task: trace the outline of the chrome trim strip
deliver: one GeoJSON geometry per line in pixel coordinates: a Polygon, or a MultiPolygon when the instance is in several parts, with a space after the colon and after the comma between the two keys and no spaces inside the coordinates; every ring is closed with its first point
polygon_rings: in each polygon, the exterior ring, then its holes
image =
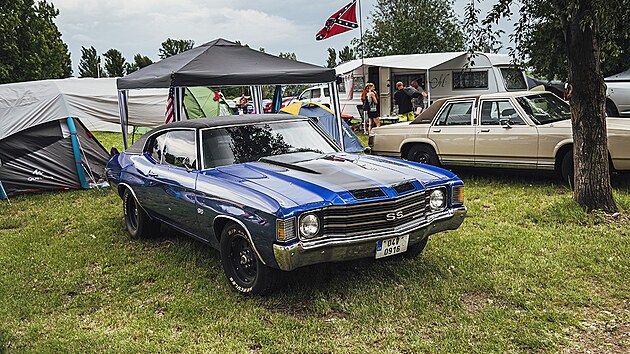
{"type": "MultiPolygon", "coordinates": [[[[329,219],[346,219],[350,217],[361,217],[366,216],[375,215],[387,212],[388,211],[374,211],[376,212],[371,212],[359,214],[345,215],[338,215],[324,216],[323,218],[324,220],[329,219]]],[[[428,199],[428,195],[427,197],[426,195],[424,201],[419,201],[415,203],[393,210],[393,211],[397,211],[406,209],[412,207],[425,203],[428,199]]]]}
{"type": "Polygon", "coordinates": [[[214,225],[217,219],[220,218],[225,218],[233,221],[240,225],[245,231],[249,239],[251,244],[255,251],[258,257],[263,264],[266,265],[265,261],[264,261],[256,247],[255,243],[254,243],[250,233],[246,226],[239,220],[231,216],[227,215],[218,215],[213,219],[212,224],[214,225]]]}

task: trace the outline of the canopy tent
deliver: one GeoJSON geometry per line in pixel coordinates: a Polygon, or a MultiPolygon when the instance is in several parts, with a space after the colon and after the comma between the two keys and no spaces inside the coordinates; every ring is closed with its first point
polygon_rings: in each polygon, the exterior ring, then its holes
{"type": "Polygon", "coordinates": [[[605,78],[605,81],[630,81],[630,69],[629,69],[627,70],[626,70],[617,74],[605,78]]]}
{"type": "MultiPolygon", "coordinates": [[[[220,38],[152,64],[117,80],[119,92],[120,113],[123,138],[126,148],[127,104],[128,90],[133,89],[162,88],[173,88],[174,104],[174,116],[176,121],[182,119],[182,104],[184,87],[207,86],[217,87],[224,86],[250,86],[255,112],[263,112],[262,97],[262,85],[312,84],[328,82],[334,102],[333,108],[335,112],[340,112],[337,88],[335,82],[335,70],[275,56],[220,38]]],[[[337,130],[341,131],[341,121],[339,117],[337,130]]],[[[342,140],[343,134],[338,135],[342,140]]]]}
{"type": "MultiPolygon", "coordinates": [[[[116,83],[116,78],[70,78],[66,79],[46,80],[4,84],[0,86],[0,140],[34,126],[67,117],[78,117],[87,128],[92,131],[120,131],[120,124],[116,83]]],[[[129,125],[156,126],[164,122],[164,104],[166,100],[167,89],[154,89],[135,92],[129,98],[129,125]]]]}
{"type": "Polygon", "coordinates": [[[217,116],[225,116],[232,115],[232,111],[229,106],[224,97],[217,92],[208,87],[189,87],[185,89],[184,102],[183,102],[188,119],[192,119],[217,116]]]}
{"type": "MultiPolygon", "coordinates": [[[[333,138],[338,137],[338,132],[336,128],[336,121],[334,112],[327,107],[313,102],[296,102],[281,109],[280,112],[289,114],[305,116],[307,117],[316,119],[318,125],[333,138]]],[[[344,136],[343,142],[344,142],[343,150],[349,152],[363,152],[364,148],[360,141],[349,126],[342,119],[342,129],[344,136]]],[[[339,141],[339,139],[334,140],[339,141]]]]}

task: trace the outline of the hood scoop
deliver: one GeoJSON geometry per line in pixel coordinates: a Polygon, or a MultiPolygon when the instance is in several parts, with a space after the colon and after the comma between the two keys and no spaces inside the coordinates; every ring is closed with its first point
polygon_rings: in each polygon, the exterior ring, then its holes
{"type": "Polygon", "coordinates": [[[356,199],[367,199],[379,197],[383,197],[386,195],[381,188],[368,188],[364,189],[352,190],[349,191],[353,196],[356,199]]]}
{"type": "Polygon", "coordinates": [[[392,187],[398,194],[402,194],[416,189],[416,187],[410,182],[412,181],[405,181],[405,182],[395,185],[392,186],[392,187]]]}

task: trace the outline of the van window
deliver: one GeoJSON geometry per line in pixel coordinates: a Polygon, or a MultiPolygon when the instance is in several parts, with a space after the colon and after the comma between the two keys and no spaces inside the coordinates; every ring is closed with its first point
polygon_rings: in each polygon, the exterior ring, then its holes
{"type": "Polygon", "coordinates": [[[329,88],[324,88],[324,96],[326,97],[330,97],[330,93],[329,88]]]}
{"type": "Polygon", "coordinates": [[[436,125],[444,126],[457,125],[471,125],[471,118],[473,101],[468,102],[454,102],[446,104],[437,120],[436,125]]]}
{"type": "Polygon", "coordinates": [[[321,92],[319,88],[317,89],[311,90],[311,98],[320,98],[321,96],[321,92]]]}
{"type": "Polygon", "coordinates": [[[311,94],[312,90],[306,90],[300,95],[299,100],[306,100],[311,98],[311,94]]]}
{"type": "Polygon", "coordinates": [[[469,89],[484,88],[488,88],[488,71],[463,71],[459,70],[457,71],[452,71],[453,79],[453,89],[469,89]]]}
{"type": "Polygon", "coordinates": [[[520,70],[513,68],[501,68],[500,71],[503,78],[505,87],[507,91],[516,90],[527,90],[527,85],[523,74],[520,70]]]}

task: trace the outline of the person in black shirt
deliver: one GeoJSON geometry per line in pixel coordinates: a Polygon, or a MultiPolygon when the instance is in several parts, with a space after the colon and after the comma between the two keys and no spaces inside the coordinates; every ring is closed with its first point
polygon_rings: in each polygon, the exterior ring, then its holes
{"type": "Polygon", "coordinates": [[[413,92],[408,92],[412,90],[419,95],[419,92],[412,88],[405,88],[403,82],[397,82],[396,85],[397,90],[394,94],[394,99],[398,107],[398,114],[399,122],[404,122],[409,121],[414,119],[414,115],[413,111],[412,100],[413,92]]]}

